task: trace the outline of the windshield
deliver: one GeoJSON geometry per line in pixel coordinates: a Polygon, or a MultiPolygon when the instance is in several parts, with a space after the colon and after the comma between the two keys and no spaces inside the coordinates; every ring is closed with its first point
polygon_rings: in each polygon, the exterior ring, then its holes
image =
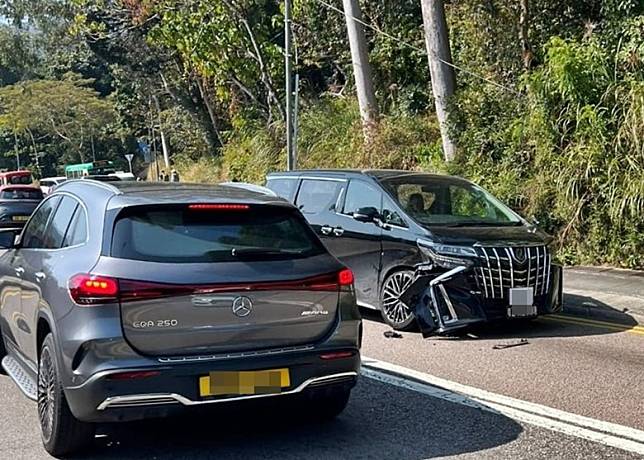
{"type": "Polygon", "coordinates": [[[395,198],[403,210],[422,225],[433,226],[478,226],[485,225],[504,226],[521,225],[522,221],[519,216],[483,189],[466,181],[455,178],[418,175],[383,180],[382,184],[395,198]]]}
{"type": "Polygon", "coordinates": [[[13,199],[18,200],[22,199],[27,200],[40,200],[44,197],[41,191],[36,189],[33,190],[29,189],[6,189],[0,192],[0,199],[9,200],[13,199]]]}

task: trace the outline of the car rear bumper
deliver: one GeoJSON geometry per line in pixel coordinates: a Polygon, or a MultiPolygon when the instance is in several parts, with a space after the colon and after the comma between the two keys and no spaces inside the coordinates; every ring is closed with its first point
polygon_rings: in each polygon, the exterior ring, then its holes
{"type": "Polygon", "coordinates": [[[97,373],[79,386],[66,388],[65,393],[71,410],[75,417],[85,422],[105,422],[126,421],[167,416],[183,411],[188,408],[251,400],[282,397],[338,388],[350,389],[356,383],[360,367],[360,355],[358,349],[344,350],[353,352],[351,356],[339,359],[325,360],[320,357],[320,351],[311,351],[303,353],[248,359],[238,359],[221,362],[185,363],[161,363],[157,366],[148,366],[140,368],[115,369],[97,373]],[[215,371],[245,371],[289,368],[290,385],[279,393],[216,397],[201,397],[199,393],[199,378],[215,371]],[[115,374],[135,371],[155,371],[159,374],[147,378],[128,380],[113,380],[115,374]]]}

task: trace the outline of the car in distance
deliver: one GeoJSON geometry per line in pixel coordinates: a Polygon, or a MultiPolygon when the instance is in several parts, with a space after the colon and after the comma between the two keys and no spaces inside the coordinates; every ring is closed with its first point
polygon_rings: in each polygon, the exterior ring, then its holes
{"type": "Polygon", "coordinates": [[[0,172],[0,186],[13,185],[31,185],[33,182],[33,177],[30,171],[26,170],[20,170],[16,171],[8,171],[0,172]]]}
{"type": "Polygon", "coordinates": [[[166,416],[187,408],[250,399],[273,397],[276,402],[296,399],[300,405],[321,416],[333,417],[344,409],[360,368],[361,321],[353,287],[353,274],[329,254],[296,208],[281,199],[234,188],[166,183],[121,182],[106,183],[89,180],[66,181],[41,203],[15,244],[11,235],[0,238],[10,248],[0,257],[1,331],[5,346],[2,366],[27,396],[37,401],[42,437],[47,452],[62,456],[79,450],[92,441],[95,423],[166,416]]]}
{"type": "Polygon", "coordinates": [[[319,235],[329,251],[354,272],[358,305],[380,311],[385,322],[397,329],[405,330],[416,327],[415,311],[430,312],[421,325],[423,332],[445,332],[479,322],[519,317],[524,318],[560,311],[562,303],[562,268],[553,263],[549,245],[552,238],[518,215],[482,188],[462,178],[405,171],[376,171],[319,170],[269,174],[266,186],[298,207],[319,235]]]}
{"type": "Polygon", "coordinates": [[[38,187],[22,185],[6,185],[0,187],[0,228],[22,228],[29,218],[34,210],[43,199],[43,193],[38,187]]]}
{"type": "Polygon", "coordinates": [[[68,179],[63,176],[59,177],[55,177],[45,178],[39,180],[39,185],[44,195],[51,193],[56,186],[62,183],[68,179]]]}

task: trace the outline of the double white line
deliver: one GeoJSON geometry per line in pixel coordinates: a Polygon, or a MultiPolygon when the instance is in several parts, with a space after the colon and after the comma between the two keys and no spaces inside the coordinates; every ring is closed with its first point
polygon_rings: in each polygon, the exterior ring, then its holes
{"type": "Polygon", "coordinates": [[[502,414],[517,421],[529,424],[638,454],[644,455],[644,431],[579,415],[497,394],[440,378],[393,364],[363,357],[362,362],[362,375],[371,379],[390,384],[455,403],[488,411],[502,414]]]}

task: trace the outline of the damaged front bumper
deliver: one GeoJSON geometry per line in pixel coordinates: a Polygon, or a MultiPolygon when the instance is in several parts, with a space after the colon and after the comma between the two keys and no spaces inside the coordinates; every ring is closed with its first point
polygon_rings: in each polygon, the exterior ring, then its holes
{"type": "Polygon", "coordinates": [[[416,267],[415,280],[403,294],[400,299],[413,309],[420,329],[424,337],[452,332],[474,324],[516,317],[534,317],[561,311],[563,300],[562,266],[551,264],[548,290],[535,294],[529,285],[523,286],[507,286],[500,298],[487,298],[478,283],[474,271],[478,268],[462,265],[446,271],[432,264],[423,264],[416,267]],[[530,303],[525,305],[516,304],[516,295],[511,306],[510,296],[513,289],[529,292],[528,301],[518,301],[522,303],[530,303]]]}

